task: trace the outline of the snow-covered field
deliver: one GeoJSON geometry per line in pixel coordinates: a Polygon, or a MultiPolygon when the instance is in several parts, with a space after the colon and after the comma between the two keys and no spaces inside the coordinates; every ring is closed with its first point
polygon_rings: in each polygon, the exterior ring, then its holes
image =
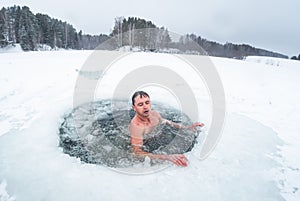
{"type": "MultiPolygon", "coordinates": [[[[210,57],[218,71],[225,89],[226,103],[226,113],[225,126],[220,141],[211,155],[204,160],[198,160],[201,149],[201,142],[186,156],[189,160],[189,167],[183,168],[172,165],[160,171],[144,174],[130,174],[136,169],[116,171],[99,165],[86,164],[75,158],[65,154],[59,146],[58,129],[64,114],[72,109],[75,84],[83,65],[92,51],[47,51],[43,52],[9,52],[0,54],[0,201],[15,200],[21,201],[46,200],[123,200],[127,201],[138,200],[183,200],[238,200],[286,200],[295,201],[300,199],[300,145],[300,127],[298,121],[300,117],[300,62],[282,59],[259,57],[248,57],[245,61],[210,57]]],[[[112,77],[118,81],[134,61],[149,61],[177,66],[169,54],[143,53],[136,52],[125,59],[130,60],[122,63],[123,69],[113,76],[113,70],[107,73],[108,79],[103,78],[104,87],[97,97],[108,95],[111,91],[112,77]]],[[[200,138],[208,134],[211,114],[209,97],[202,86],[189,78],[189,83],[201,96],[197,99],[202,113],[199,120],[207,123],[200,138]]],[[[159,97],[160,101],[176,105],[166,96],[159,97]]],[[[148,168],[148,164],[144,163],[135,171],[142,172],[148,168]]],[[[163,91],[149,89],[153,98],[163,91]]]]}

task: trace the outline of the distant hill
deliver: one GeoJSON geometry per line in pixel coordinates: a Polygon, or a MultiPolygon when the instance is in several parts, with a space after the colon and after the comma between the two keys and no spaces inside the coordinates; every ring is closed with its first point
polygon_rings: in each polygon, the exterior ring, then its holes
{"type": "Polygon", "coordinates": [[[40,46],[47,46],[51,49],[58,49],[62,48],[69,49],[94,49],[107,40],[113,38],[107,47],[109,49],[119,49],[124,46],[135,47],[141,51],[169,52],[194,54],[195,53],[207,54],[213,56],[233,58],[241,59],[247,56],[268,56],[273,57],[288,58],[288,56],[267,50],[256,48],[246,44],[234,44],[230,43],[222,44],[207,40],[193,34],[189,34],[182,36],[179,42],[172,41],[167,28],[162,27],[158,27],[153,23],[140,18],[132,17],[125,18],[119,17],[115,19],[114,27],[110,35],[101,34],[95,35],[83,34],[82,30],[78,31],[70,24],[41,13],[33,14],[27,6],[12,6],[14,7],[2,8],[0,11],[0,47],[4,47],[11,44],[19,43],[24,51],[29,51],[40,50],[40,46]],[[200,45],[204,51],[199,50],[200,45]],[[196,48],[195,43],[199,45],[196,48]]]}
{"type": "Polygon", "coordinates": [[[262,49],[256,48],[246,44],[239,44],[227,43],[223,45],[222,44],[207,40],[195,35],[191,34],[192,35],[186,35],[186,37],[191,39],[192,40],[197,42],[209,55],[214,56],[222,57],[235,58],[239,58],[241,59],[247,56],[267,56],[271,57],[288,58],[288,56],[278,53],[262,49]]]}

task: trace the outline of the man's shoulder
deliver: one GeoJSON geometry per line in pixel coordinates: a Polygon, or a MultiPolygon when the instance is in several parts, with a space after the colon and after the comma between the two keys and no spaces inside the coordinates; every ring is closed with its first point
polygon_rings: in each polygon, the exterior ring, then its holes
{"type": "Polygon", "coordinates": [[[155,110],[151,110],[152,115],[159,117],[160,117],[160,114],[155,110]]]}
{"type": "Polygon", "coordinates": [[[140,123],[136,121],[135,122],[133,118],[130,123],[129,128],[131,135],[140,135],[144,133],[144,126],[140,123]]]}
{"type": "Polygon", "coordinates": [[[130,122],[130,127],[132,127],[137,128],[142,127],[142,124],[138,122],[134,117],[130,122]]]}

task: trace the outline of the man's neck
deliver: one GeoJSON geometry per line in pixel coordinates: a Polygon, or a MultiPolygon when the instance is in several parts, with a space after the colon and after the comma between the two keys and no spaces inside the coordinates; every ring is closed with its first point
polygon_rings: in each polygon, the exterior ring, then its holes
{"type": "Polygon", "coordinates": [[[137,117],[137,121],[139,121],[141,123],[150,123],[150,119],[148,115],[148,117],[145,117],[140,115],[135,116],[137,117]]]}

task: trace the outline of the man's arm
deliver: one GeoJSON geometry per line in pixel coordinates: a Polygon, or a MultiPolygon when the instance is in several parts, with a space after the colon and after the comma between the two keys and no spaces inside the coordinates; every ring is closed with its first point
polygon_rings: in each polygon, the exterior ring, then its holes
{"type": "Polygon", "coordinates": [[[170,161],[179,166],[187,166],[187,161],[186,157],[182,154],[165,155],[159,154],[153,154],[142,150],[143,142],[143,136],[144,130],[143,128],[138,126],[133,123],[130,124],[131,143],[132,149],[134,154],[138,156],[146,157],[147,156],[151,159],[155,159],[166,160],[170,161]]]}
{"type": "Polygon", "coordinates": [[[195,131],[195,129],[197,126],[202,127],[204,126],[204,123],[199,122],[193,123],[193,124],[189,126],[185,126],[181,124],[177,123],[174,122],[163,118],[161,116],[158,112],[155,112],[155,113],[159,119],[160,122],[164,122],[169,125],[175,128],[180,129],[191,129],[195,131]]]}
{"type": "Polygon", "coordinates": [[[164,122],[169,125],[175,128],[180,129],[191,129],[195,131],[195,128],[199,126],[199,127],[203,127],[204,125],[204,123],[198,122],[191,124],[193,125],[187,126],[177,123],[174,122],[166,119],[161,118],[161,121],[164,122]]]}

